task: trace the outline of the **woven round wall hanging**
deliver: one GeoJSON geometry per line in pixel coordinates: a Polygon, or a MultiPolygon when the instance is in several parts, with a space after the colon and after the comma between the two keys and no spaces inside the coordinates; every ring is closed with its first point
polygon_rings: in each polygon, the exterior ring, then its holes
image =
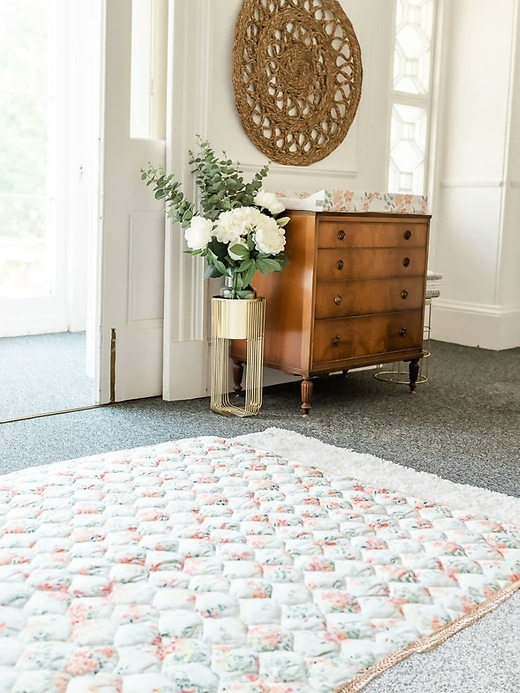
{"type": "Polygon", "coordinates": [[[331,153],[344,139],[354,119],[361,95],[362,75],[361,51],[353,26],[337,0],[243,0],[236,22],[234,35],[232,77],[236,106],[244,129],[253,144],[273,162],[303,166],[317,162],[331,153]]]}

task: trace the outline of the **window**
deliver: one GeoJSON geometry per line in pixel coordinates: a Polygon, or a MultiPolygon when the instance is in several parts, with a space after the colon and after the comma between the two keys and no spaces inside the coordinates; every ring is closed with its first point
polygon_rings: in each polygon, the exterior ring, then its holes
{"type": "Polygon", "coordinates": [[[49,182],[54,163],[49,142],[48,122],[54,117],[55,102],[51,89],[52,62],[51,39],[55,16],[55,3],[41,0],[23,0],[14,3],[0,0],[0,139],[2,143],[0,157],[0,297],[49,295],[53,288],[52,254],[53,234],[48,222],[51,211],[51,192],[49,182]]]}
{"type": "Polygon", "coordinates": [[[168,5],[167,0],[132,0],[131,85],[130,124],[130,137],[141,139],[165,139],[166,123],[166,84],[168,5]]]}
{"type": "Polygon", "coordinates": [[[426,194],[426,174],[432,56],[435,0],[396,0],[395,38],[394,46],[390,117],[390,140],[388,186],[389,192],[420,194],[426,194]]]}

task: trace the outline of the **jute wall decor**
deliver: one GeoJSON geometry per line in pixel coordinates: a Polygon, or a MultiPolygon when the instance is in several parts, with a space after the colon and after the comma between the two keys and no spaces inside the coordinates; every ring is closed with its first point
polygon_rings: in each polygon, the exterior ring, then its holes
{"type": "Polygon", "coordinates": [[[337,0],[243,0],[235,26],[232,74],[236,106],[244,129],[255,146],[273,162],[305,166],[325,158],[343,141],[353,121],[361,97],[362,67],[360,47],[352,25],[337,0]]]}

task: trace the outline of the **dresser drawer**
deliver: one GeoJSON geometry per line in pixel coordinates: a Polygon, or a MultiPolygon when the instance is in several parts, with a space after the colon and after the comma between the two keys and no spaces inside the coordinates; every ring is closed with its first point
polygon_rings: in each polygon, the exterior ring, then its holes
{"type": "Polygon", "coordinates": [[[318,248],[334,248],[341,247],[350,248],[417,247],[425,247],[427,243],[427,226],[424,222],[401,219],[386,222],[372,220],[368,221],[320,221],[318,227],[318,248]]]}
{"type": "Polygon", "coordinates": [[[315,319],[337,318],[349,316],[383,313],[406,310],[421,309],[424,302],[424,281],[422,276],[397,278],[349,281],[343,282],[324,282],[316,284],[315,313],[315,319]]]}
{"type": "Polygon", "coordinates": [[[371,249],[367,248],[349,249],[319,249],[316,262],[316,278],[318,282],[354,279],[423,276],[426,270],[426,247],[397,248],[371,249]]]}
{"type": "MultiPolygon", "coordinates": [[[[286,228],[286,251],[289,262],[282,272],[257,273],[252,281],[260,296],[265,296],[267,305],[265,328],[264,365],[301,377],[301,410],[305,415],[310,411],[314,376],[402,360],[411,361],[409,390],[414,391],[417,381],[416,364],[423,355],[423,324],[430,216],[425,214],[400,214],[368,212],[310,211],[288,209],[289,222],[286,228]]],[[[233,342],[232,358],[236,362],[233,370],[235,391],[240,392],[243,373],[242,362],[247,359],[245,344],[238,353],[233,342]]]]}
{"type": "MultiPolygon", "coordinates": [[[[316,320],[314,328],[314,339],[312,361],[314,368],[320,364],[337,362],[369,355],[375,355],[417,349],[422,349],[423,337],[422,310],[340,319],[316,320]]],[[[377,363],[376,357],[373,363],[377,363]]]]}

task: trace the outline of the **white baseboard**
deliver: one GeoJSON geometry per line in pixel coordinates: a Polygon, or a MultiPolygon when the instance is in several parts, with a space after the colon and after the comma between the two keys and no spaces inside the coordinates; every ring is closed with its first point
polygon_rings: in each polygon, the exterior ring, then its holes
{"type": "Polygon", "coordinates": [[[0,338],[5,337],[13,337],[67,332],[70,331],[67,322],[61,319],[48,318],[44,317],[40,318],[32,318],[28,320],[23,317],[19,319],[15,318],[0,319],[0,338]]]}
{"type": "Polygon", "coordinates": [[[499,351],[520,346],[520,306],[507,306],[487,305],[457,302],[445,300],[439,298],[432,301],[432,315],[431,338],[435,340],[499,351]]]}

